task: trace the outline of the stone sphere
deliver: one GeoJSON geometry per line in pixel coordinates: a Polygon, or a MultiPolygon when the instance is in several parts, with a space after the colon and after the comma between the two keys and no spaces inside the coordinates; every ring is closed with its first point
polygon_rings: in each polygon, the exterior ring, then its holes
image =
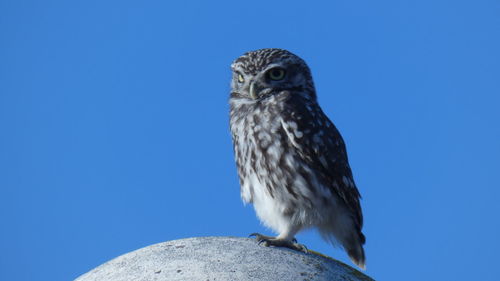
{"type": "Polygon", "coordinates": [[[202,281],[247,280],[271,281],[284,280],[348,280],[352,281],[365,280],[374,280],[355,269],[345,264],[330,258],[310,253],[302,253],[284,248],[266,247],[259,245],[255,239],[231,237],[197,237],[164,242],[146,247],[120,256],[104,264],[77,278],[76,281],[97,281],[101,280],[112,281],[133,280],[137,281],[196,280],[202,281]]]}

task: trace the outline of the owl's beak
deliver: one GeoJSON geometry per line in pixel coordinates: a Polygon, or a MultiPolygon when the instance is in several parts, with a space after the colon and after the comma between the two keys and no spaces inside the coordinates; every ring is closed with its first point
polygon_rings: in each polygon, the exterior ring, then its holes
{"type": "Polygon", "coordinates": [[[250,84],[250,90],[249,88],[250,95],[253,99],[257,99],[259,97],[259,93],[264,89],[259,83],[255,81],[251,81],[250,84]]]}

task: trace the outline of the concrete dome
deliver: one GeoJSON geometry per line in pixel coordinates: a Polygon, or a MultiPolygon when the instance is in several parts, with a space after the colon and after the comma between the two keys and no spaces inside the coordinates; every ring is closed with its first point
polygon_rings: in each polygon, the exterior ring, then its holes
{"type": "Polygon", "coordinates": [[[102,280],[113,281],[132,280],[139,281],[194,280],[206,281],[239,280],[257,280],[261,281],[294,280],[348,280],[352,281],[365,280],[374,280],[357,270],[338,261],[313,254],[306,254],[282,248],[267,247],[259,246],[254,239],[230,237],[198,237],[165,242],[153,245],[125,254],[106,263],[77,278],[76,281],[97,281],[102,280]]]}

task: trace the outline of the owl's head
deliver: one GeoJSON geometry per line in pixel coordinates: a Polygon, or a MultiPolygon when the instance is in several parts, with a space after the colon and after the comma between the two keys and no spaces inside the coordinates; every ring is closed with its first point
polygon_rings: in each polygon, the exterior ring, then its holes
{"type": "Polygon", "coordinates": [[[234,61],[231,66],[232,72],[232,79],[231,84],[232,96],[254,100],[261,100],[280,92],[287,91],[299,93],[310,99],[315,99],[315,93],[312,79],[310,71],[307,65],[302,59],[290,52],[282,49],[271,48],[248,52],[234,61]]]}

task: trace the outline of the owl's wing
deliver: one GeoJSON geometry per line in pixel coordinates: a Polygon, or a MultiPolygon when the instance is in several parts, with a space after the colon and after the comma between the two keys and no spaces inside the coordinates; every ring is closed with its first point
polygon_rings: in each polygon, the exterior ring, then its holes
{"type": "Polygon", "coordinates": [[[296,150],[302,159],[318,172],[321,181],[340,197],[345,204],[352,212],[359,228],[361,228],[363,223],[363,219],[359,201],[360,194],[354,182],[352,173],[348,160],[345,144],[338,130],[323,112],[316,101],[311,101],[304,98],[299,95],[289,95],[284,103],[282,125],[283,128],[290,141],[290,145],[296,150]]]}

